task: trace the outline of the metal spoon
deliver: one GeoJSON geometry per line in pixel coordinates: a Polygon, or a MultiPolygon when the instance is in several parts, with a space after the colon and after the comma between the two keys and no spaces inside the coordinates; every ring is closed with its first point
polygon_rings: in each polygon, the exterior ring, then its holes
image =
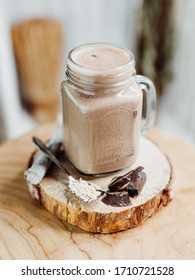
{"type": "Polygon", "coordinates": [[[49,157],[51,161],[59,167],[63,172],[65,176],[65,182],[67,185],[70,191],[76,195],[79,198],[85,202],[89,203],[95,200],[101,195],[105,193],[103,190],[99,190],[97,185],[91,182],[82,179],[76,180],[67,172],[61,163],[52,152],[39,138],[35,137],[32,138],[34,144],[48,157],[49,157]]]}
{"type": "Polygon", "coordinates": [[[62,170],[65,176],[65,179],[66,183],[69,183],[70,179],[69,181],[69,175],[67,171],[66,171],[61,163],[56,157],[53,153],[40,139],[36,137],[32,137],[33,142],[46,156],[62,170]]]}

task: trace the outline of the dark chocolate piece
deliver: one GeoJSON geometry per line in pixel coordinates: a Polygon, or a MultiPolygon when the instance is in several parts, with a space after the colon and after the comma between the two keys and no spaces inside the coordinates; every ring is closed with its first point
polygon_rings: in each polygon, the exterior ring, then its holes
{"type": "Polygon", "coordinates": [[[102,198],[102,202],[106,204],[107,205],[115,207],[123,207],[130,206],[131,204],[131,202],[129,196],[127,192],[107,192],[105,196],[102,198]]]}
{"type": "Polygon", "coordinates": [[[128,192],[128,195],[131,197],[137,196],[139,194],[138,189],[135,188],[132,184],[128,184],[127,188],[128,192]]]}
{"type": "Polygon", "coordinates": [[[139,172],[136,174],[131,179],[131,183],[130,181],[131,185],[133,185],[138,191],[138,195],[140,194],[146,181],[146,176],[145,172],[139,172]]]}
{"type": "Polygon", "coordinates": [[[146,176],[145,172],[142,171],[144,168],[140,166],[135,169],[129,172],[122,176],[115,177],[113,178],[108,186],[109,191],[107,191],[106,195],[103,197],[102,202],[108,205],[116,207],[123,207],[131,205],[131,202],[129,197],[134,197],[139,195],[146,181],[146,176]]]}
{"type": "Polygon", "coordinates": [[[132,196],[139,195],[146,181],[146,176],[145,172],[141,171],[144,169],[142,166],[140,166],[133,170],[132,170],[124,175],[123,176],[115,177],[113,178],[108,186],[110,192],[128,191],[129,195],[132,196]],[[131,187],[127,185],[130,184],[131,186],[131,187]],[[135,190],[133,189],[137,189],[137,191],[135,190]]]}
{"type": "Polygon", "coordinates": [[[130,180],[135,183],[137,182],[139,184],[141,181],[141,173],[143,169],[144,168],[140,166],[134,170],[130,175],[130,180]]]}
{"type": "Polygon", "coordinates": [[[139,176],[140,173],[144,168],[140,166],[139,167],[133,170],[132,170],[124,175],[123,176],[115,177],[111,180],[110,184],[108,185],[109,191],[113,192],[117,191],[125,185],[130,182],[140,181],[139,176]]]}
{"type": "Polygon", "coordinates": [[[128,178],[122,177],[124,176],[120,176],[118,177],[112,181],[111,182],[108,186],[110,192],[114,192],[117,191],[123,186],[128,183],[128,178]]]}

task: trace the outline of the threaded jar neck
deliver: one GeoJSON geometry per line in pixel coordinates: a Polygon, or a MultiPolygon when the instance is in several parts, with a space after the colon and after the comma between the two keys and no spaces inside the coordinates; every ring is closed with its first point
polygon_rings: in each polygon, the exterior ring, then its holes
{"type": "Polygon", "coordinates": [[[122,87],[128,84],[130,80],[134,77],[135,73],[135,62],[133,54],[129,50],[125,49],[113,44],[103,43],[95,43],[91,44],[83,45],[74,49],[69,53],[68,57],[66,75],[69,83],[73,86],[84,90],[84,91],[100,89],[105,89],[122,87]]]}

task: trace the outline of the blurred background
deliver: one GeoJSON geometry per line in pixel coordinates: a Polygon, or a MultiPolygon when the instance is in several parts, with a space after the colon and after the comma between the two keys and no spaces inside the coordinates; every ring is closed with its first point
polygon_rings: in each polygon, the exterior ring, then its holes
{"type": "Polygon", "coordinates": [[[194,82],[195,38],[194,34],[195,26],[195,1],[191,0],[86,0],[36,0],[32,1],[18,0],[0,0],[0,142],[17,137],[29,131],[40,123],[55,121],[58,109],[60,84],[64,77],[67,53],[73,48],[79,45],[92,42],[108,42],[117,44],[129,49],[135,54],[137,74],[144,74],[151,78],[156,85],[158,96],[158,108],[156,125],[172,133],[195,146],[195,101],[194,82]]]}

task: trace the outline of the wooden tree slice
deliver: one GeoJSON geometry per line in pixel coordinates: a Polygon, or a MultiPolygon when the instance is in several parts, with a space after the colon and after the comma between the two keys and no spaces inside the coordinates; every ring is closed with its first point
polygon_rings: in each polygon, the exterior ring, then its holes
{"type": "MultiPolygon", "coordinates": [[[[90,232],[99,233],[110,233],[120,231],[139,226],[142,223],[157,212],[162,206],[166,206],[172,197],[173,169],[167,157],[155,144],[143,136],[141,139],[139,156],[135,164],[130,167],[103,177],[93,179],[92,181],[99,185],[101,189],[107,190],[109,183],[114,176],[119,176],[124,174],[140,165],[144,167],[144,172],[146,173],[147,179],[142,191],[138,197],[130,198],[132,203],[129,207],[115,207],[106,205],[101,201],[102,197],[99,198],[94,202],[88,204],[83,202],[73,194],[69,192],[67,187],[63,182],[63,173],[56,167],[52,165],[52,166],[44,179],[37,185],[28,184],[29,191],[32,197],[38,201],[49,211],[62,220],[90,232]]],[[[31,156],[31,164],[34,159],[34,155],[31,156]]]]}

